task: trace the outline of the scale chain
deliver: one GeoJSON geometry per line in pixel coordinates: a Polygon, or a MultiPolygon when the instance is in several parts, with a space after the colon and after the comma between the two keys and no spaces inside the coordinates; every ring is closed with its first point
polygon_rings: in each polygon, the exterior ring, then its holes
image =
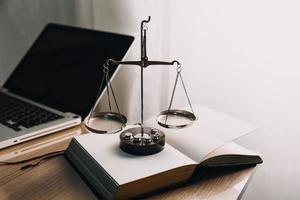
{"type": "Polygon", "coordinates": [[[113,97],[116,107],[118,111],[119,116],[122,121],[123,125],[125,125],[125,123],[123,117],[122,118],[121,113],[116,99],[114,91],[112,85],[110,81],[110,80],[109,78],[109,83],[113,97]]]}
{"type": "Polygon", "coordinates": [[[175,92],[178,80],[178,77],[180,72],[178,70],[177,73],[173,89],[170,102],[168,109],[167,115],[165,121],[166,124],[168,117],[170,109],[171,108],[174,97],[175,92]]]}
{"type": "Polygon", "coordinates": [[[108,71],[105,76],[106,78],[107,92],[108,101],[109,105],[109,109],[112,114],[112,110],[110,98],[109,85],[109,80],[108,82],[109,78],[108,71]]]}
{"type": "MultiPolygon", "coordinates": [[[[93,110],[95,110],[95,109],[98,104],[98,101],[100,100],[98,100],[101,93],[105,77],[106,76],[103,76],[101,82],[100,86],[97,92],[95,103],[92,108],[91,111],[88,116],[87,120],[87,124],[89,124],[90,119],[92,115],[93,110]]],[[[103,73],[107,73],[105,71],[105,65],[103,65],[103,73]]]]}
{"type": "Polygon", "coordinates": [[[170,103],[168,109],[168,111],[166,116],[165,123],[167,122],[168,117],[173,101],[178,81],[178,77],[180,78],[183,88],[189,104],[191,110],[194,115],[194,111],[189,97],[183,80],[181,72],[182,68],[181,69],[181,65],[178,61],[177,63],[177,73],[173,89],[171,98],[170,103]]]}
{"type": "Polygon", "coordinates": [[[180,71],[179,74],[184,90],[186,96],[191,110],[194,115],[194,111],[189,97],[187,92],[182,76],[180,71]]]}

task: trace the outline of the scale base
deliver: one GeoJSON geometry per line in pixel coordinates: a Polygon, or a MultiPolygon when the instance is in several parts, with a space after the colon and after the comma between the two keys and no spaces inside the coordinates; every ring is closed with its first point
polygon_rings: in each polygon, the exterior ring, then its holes
{"type": "Polygon", "coordinates": [[[155,154],[163,150],[164,149],[165,141],[165,134],[161,131],[157,129],[148,127],[134,127],[136,128],[131,128],[124,131],[120,134],[120,147],[124,152],[135,155],[150,155],[155,154]],[[143,135],[142,133],[143,130],[143,135]]]}

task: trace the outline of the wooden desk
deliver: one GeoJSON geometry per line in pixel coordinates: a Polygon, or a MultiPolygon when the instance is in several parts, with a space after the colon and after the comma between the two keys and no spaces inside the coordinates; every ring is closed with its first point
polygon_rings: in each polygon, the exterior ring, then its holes
{"type": "MultiPolygon", "coordinates": [[[[67,160],[62,155],[54,158],[50,159],[35,167],[22,170],[20,168],[26,164],[6,165],[0,165],[0,196],[2,200],[7,199],[11,200],[18,199],[27,200],[44,199],[98,199],[95,195],[67,160]]],[[[255,172],[255,167],[249,167],[249,168],[218,171],[212,172],[194,180],[190,183],[174,189],[158,193],[149,197],[149,199],[210,199],[236,199],[240,198],[251,176],[255,172]]],[[[0,161],[4,160],[15,161],[32,157],[55,151],[66,149],[70,141],[73,136],[86,133],[84,128],[78,126],[73,128],[50,135],[21,144],[2,150],[0,150],[0,161]]]]}

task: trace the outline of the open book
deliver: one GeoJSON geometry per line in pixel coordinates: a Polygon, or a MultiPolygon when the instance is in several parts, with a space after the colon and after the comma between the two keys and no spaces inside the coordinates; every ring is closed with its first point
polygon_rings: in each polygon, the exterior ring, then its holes
{"type": "Polygon", "coordinates": [[[254,131],[257,127],[241,120],[208,108],[200,106],[195,106],[195,113],[199,118],[189,127],[175,130],[160,127],[153,118],[145,122],[145,126],[155,127],[163,131],[166,135],[166,144],[163,151],[154,155],[144,156],[137,156],[128,154],[122,151],[119,147],[119,134],[114,134],[100,135],[92,133],[74,137],[71,142],[66,152],[66,156],[74,165],[87,181],[99,195],[103,199],[124,199],[134,197],[189,180],[197,167],[202,166],[212,167],[238,165],[247,165],[261,163],[262,161],[259,155],[230,141],[236,138],[254,131]]]}

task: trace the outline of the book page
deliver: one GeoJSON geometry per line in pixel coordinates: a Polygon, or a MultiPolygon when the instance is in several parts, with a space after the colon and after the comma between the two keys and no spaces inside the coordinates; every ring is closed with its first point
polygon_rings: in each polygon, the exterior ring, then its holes
{"type": "Polygon", "coordinates": [[[217,156],[228,155],[236,155],[253,156],[259,156],[261,155],[257,152],[252,151],[244,147],[239,145],[234,142],[230,142],[221,147],[216,149],[208,154],[207,154],[203,160],[209,159],[217,156]]]}
{"type": "Polygon", "coordinates": [[[261,163],[263,162],[261,158],[259,153],[252,151],[237,144],[233,142],[230,142],[218,148],[206,155],[202,162],[201,163],[202,166],[225,166],[249,164],[256,164],[261,163]]]}
{"type": "Polygon", "coordinates": [[[170,145],[166,144],[163,151],[153,155],[143,156],[137,156],[125,153],[119,147],[119,134],[103,134],[101,135],[97,134],[92,133],[75,137],[75,138],[88,153],[113,177],[116,182],[120,185],[153,175],[172,169],[183,166],[190,165],[196,165],[197,163],[174,148],[170,145]]]}
{"type": "Polygon", "coordinates": [[[249,133],[257,129],[258,127],[254,125],[241,120],[231,116],[203,106],[195,105],[194,110],[195,114],[198,119],[194,123],[188,127],[180,129],[170,129],[162,127],[158,124],[155,117],[150,119],[145,122],[145,126],[154,127],[162,131],[166,134],[166,139],[167,143],[197,162],[200,163],[206,155],[215,149],[239,137],[249,133]]]}

